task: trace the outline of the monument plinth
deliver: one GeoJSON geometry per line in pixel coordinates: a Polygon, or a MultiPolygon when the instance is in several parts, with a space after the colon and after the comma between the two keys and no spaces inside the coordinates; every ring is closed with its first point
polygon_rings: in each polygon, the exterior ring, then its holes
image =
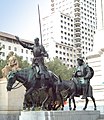
{"type": "Polygon", "coordinates": [[[23,86],[17,89],[15,89],[9,92],[8,93],[6,88],[7,84],[7,80],[5,79],[3,80],[1,80],[0,83],[0,111],[21,111],[22,110],[23,102],[24,97],[25,89],[23,86]]]}
{"type": "Polygon", "coordinates": [[[100,112],[98,111],[29,111],[27,112],[21,112],[21,114],[19,118],[19,120],[97,120],[100,116],[100,112]]]}

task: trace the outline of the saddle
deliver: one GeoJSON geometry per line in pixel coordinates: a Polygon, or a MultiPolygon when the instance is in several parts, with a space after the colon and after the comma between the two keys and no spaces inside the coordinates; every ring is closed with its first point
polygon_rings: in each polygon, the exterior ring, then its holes
{"type": "Polygon", "coordinates": [[[75,78],[73,78],[73,81],[75,85],[76,89],[76,97],[79,97],[82,92],[82,86],[80,82],[75,78]]]}

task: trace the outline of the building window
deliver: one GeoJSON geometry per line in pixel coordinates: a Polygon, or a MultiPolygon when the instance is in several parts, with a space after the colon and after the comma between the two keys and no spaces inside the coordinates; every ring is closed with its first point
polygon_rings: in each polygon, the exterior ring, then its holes
{"type": "Polygon", "coordinates": [[[5,45],[3,45],[2,48],[5,49],[5,45]]]}
{"type": "Polygon", "coordinates": [[[63,52],[63,55],[65,55],[65,52],[63,52]]]}
{"type": "Polygon", "coordinates": [[[28,50],[26,50],[26,54],[28,54],[28,50]]]}
{"type": "Polygon", "coordinates": [[[65,47],[62,48],[65,50],[65,47]]]}
{"type": "Polygon", "coordinates": [[[8,46],[8,50],[11,50],[11,46],[8,46]]]}
{"type": "Polygon", "coordinates": [[[28,61],[28,57],[26,57],[27,62],[28,61]]]}
{"type": "Polygon", "coordinates": [[[3,51],[2,56],[5,56],[5,53],[3,51]]]}
{"type": "Polygon", "coordinates": [[[17,51],[17,49],[18,48],[14,47],[14,51],[17,51]]]}
{"type": "Polygon", "coordinates": [[[23,49],[21,49],[21,53],[23,53],[23,49]]]}
{"type": "Polygon", "coordinates": [[[60,60],[62,60],[62,57],[60,57],[60,60]]]}
{"type": "Polygon", "coordinates": [[[62,54],[61,50],[60,53],[61,54],[62,54]]]}

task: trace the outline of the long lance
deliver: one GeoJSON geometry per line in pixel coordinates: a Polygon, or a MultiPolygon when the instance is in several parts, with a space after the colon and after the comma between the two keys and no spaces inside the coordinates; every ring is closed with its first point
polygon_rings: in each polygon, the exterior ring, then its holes
{"type": "Polygon", "coordinates": [[[40,13],[39,4],[38,6],[38,10],[39,22],[40,34],[41,44],[42,46],[42,37],[41,24],[40,13]]]}

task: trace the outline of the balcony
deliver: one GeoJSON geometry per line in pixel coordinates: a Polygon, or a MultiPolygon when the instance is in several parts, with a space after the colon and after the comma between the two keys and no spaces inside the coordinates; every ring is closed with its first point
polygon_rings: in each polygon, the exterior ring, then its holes
{"type": "Polygon", "coordinates": [[[78,42],[74,41],[76,42],[74,43],[76,47],[81,47],[81,40],[78,42]]]}
{"type": "Polygon", "coordinates": [[[80,25],[79,27],[75,28],[77,27],[74,27],[74,31],[77,31],[75,30],[80,31],[81,30],[80,25]]]}
{"type": "Polygon", "coordinates": [[[74,36],[74,40],[81,40],[81,39],[80,35],[79,37],[74,36]]]}
{"type": "Polygon", "coordinates": [[[78,34],[78,39],[79,37],[81,34],[81,32],[80,31],[74,31],[74,35],[77,37],[78,34]]]}
{"type": "Polygon", "coordinates": [[[74,30],[76,30],[81,29],[80,24],[76,24],[78,25],[74,24],[74,30]]]}
{"type": "Polygon", "coordinates": [[[74,12],[74,15],[79,17],[80,16],[80,12],[74,12]]]}
{"type": "Polygon", "coordinates": [[[75,20],[74,25],[79,26],[80,26],[81,22],[80,24],[80,21],[76,21],[75,20]]]}
{"type": "Polygon", "coordinates": [[[80,8],[80,3],[78,2],[74,4],[75,9],[78,8],[80,8]]]}
{"type": "Polygon", "coordinates": [[[75,4],[77,2],[80,2],[80,0],[74,0],[75,4]]]}

